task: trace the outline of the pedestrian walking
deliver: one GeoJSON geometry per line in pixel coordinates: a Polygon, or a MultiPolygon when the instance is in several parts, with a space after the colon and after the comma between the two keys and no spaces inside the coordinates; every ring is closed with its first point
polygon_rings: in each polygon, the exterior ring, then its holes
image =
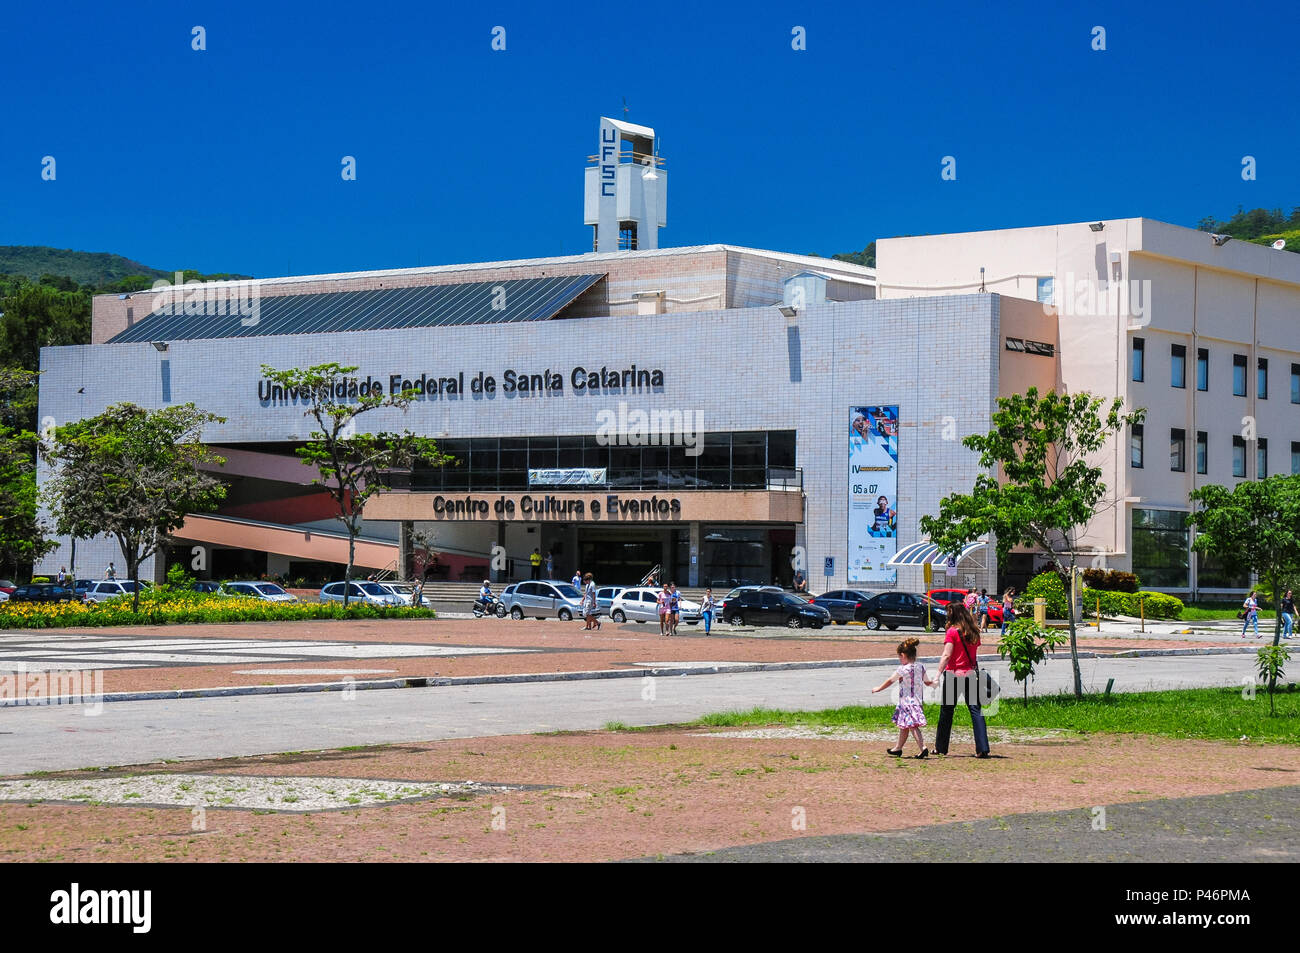
{"type": "Polygon", "coordinates": [[[666,589],[659,590],[657,598],[657,608],[659,619],[661,636],[669,635],[668,628],[668,593],[666,589]]]}
{"type": "Polygon", "coordinates": [[[67,578],[67,574],[66,567],[61,567],[57,575],[57,584],[62,587],[66,584],[67,578]]]}
{"type": "Polygon", "coordinates": [[[1288,589],[1279,605],[1279,610],[1282,614],[1283,638],[1290,639],[1296,620],[1296,608],[1292,590],[1288,589]]]}
{"type": "Polygon", "coordinates": [[[710,634],[713,615],[716,610],[716,603],[713,597],[711,588],[707,588],[705,594],[701,607],[701,614],[704,625],[704,631],[706,636],[710,634]]]}
{"type": "Polygon", "coordinates": [[[542,557],[538,548],[535,548],[533,552],[529,557],[529,561],[531,569],[531,579],[536,580],[540,579],[540,569],[542,561],[542,557]]]}
{"type": "Polygon", "coordinates": [[[979,599],[977,604],[978,614],[977,618],[981,632],[987,632],[989,624],[989,611],[990,601],[987,589],[982,587],[979,595],[979,599]]]}
{"type": "Polygon", "coordinates": [[[581,590],[583,586],[583,577],[580,571],[576,568],[571,580],[571,583],[575,589],[581,590]]]}
{"type": "Polygon", "coordinates": [[[915,758],[922,759],[928,758],[929,750],[925,745],[921,729],[927,724],[922,704],[923,689],[918,686],[937,684],[938,678],[928,678],[924,666],[916,661],[919,639],[912,637],[898,644],[899,667],[883,683],[872,690],[873,694],[884,690],[894,683],[898,683],[900,687],[893,722],[900,729],[896,747],[887,749],[886,754],[901,758],[909,733],[915,737],[919,751],[915,758]]]}
{"type": "Polygon", "coordinates": [[[423,602],[424,580],[422,576],[417,579],[413,590],[411,603],[412,607],[418,607],[422,606],[423,602]]]}
{"type": "Polygon", "coordinates": [[[1243,604],[1243,621],[1242,638],[1246,638],[1246,631],[1248,627],[1253,625],[1255,637],[1260,638],[1258,623],[1258,603],[1255,590],[1251,590],[1243,604]]]}
{"type": "Polygon", "coordinates": [[[105,578],[110,581],[116,579],[116,571],[114,562],[110,560],[105,571],[105,578]]]}
{"type": "Polygon", "coordinates": [[[949,627],[946,632],[944,647],[938,667],[942,682],[942,698],[934,752],[940,755],[947,755],[953,717],[959,692],[964,699],[971,717],[977,758],[988,758],[990,749],[986,725],[981,708],[977,654],[981,639],[979,630],[970,614],[963,605],[955,604],[948,611],[949,627]]]}
{"type": "Polygon", "coordinates": [[[584,584],[583,593],[583,602],[586,630],[599,629],[600,625],[598,617],[598,605],[597,590],[592,573],[588,572],[580,581],[584,584]]]}
{"type": "Polygon", "coordinates": [[[1005,635],[1008,625],[1015,619],[1014,600],[1014,596],[1015,592],[1014,588],[1008,588],[1004,593],[1002,600],[1002,611],[1001,634],[1005,635]]]}
{"type": "Polygon", "coordinates": [[[554,580],[554,554],[553,550],[548,552],[545,559],[547,576],[548,580],[554,580]]]}
{"type": "Polygon", "coordinates": [[[669,613],[669,621],[670,635],[676,636],[680,617],[680,594],[674,582],[670,582],[668,587],[669,597],[668,607],[669,613]]]}

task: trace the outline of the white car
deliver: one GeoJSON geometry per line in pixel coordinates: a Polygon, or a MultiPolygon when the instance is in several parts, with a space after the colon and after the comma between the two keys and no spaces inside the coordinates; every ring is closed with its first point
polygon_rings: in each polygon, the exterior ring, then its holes
{"type": "Polygon", "coordinates": [[[142,587],[136,582],[131,580],[102,580],[91,583],[85,594],[86,601],[100,602],[117,597],[133,595],[137,590],[143,591],[148,586],[142,587]]]}
{"type": "Polygon", "coordinates": [[[403,605],[401,600],[378,583],[366,581],[348,583],[341,582],[329,583],[321,589],[319,598],[321,602],[344,602],[344,585],[351,585],[348,599],[349,603],[362,602],[378,606],[403,605]]]}
{"type": "Polygon", "coordinates": [[[404,583],[383,582],[379,584],[380,586],[400,600],[400,604],[409,606],[413,604],[414,591],[415,587],[414,584],[404,583]]]}
{"type": "Polygon", "coordinates": [[[225,591],[232,595],[253,597],[267,601],[287,603],[299,602],[298,597],[288,592],[280,586],[274,583],[258,581],[227,582],[224,586],[225,591]]]}
{"type": "MultiPolygon", "coordinates": [[[[658,620],[657,599],[661,590],[649,587],[635,587],[623,590],[612,600],[609,612],[612,621],[619,623],[631,620],[641,623],[658,620]]],[[[679,602],[680,621],[693,625],[702,620],[700,604],[681,598],[679,602]]]]}

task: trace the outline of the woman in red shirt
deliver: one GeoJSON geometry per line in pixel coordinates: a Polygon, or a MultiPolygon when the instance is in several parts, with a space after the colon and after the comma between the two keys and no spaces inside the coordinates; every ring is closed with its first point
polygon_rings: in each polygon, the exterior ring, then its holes
{"type": "Polygon", "coordinates": [[[978,687],[977,653],[980,642],[980,629],[969,611],[962,603],[952,603],[947,608],[948,627],[938,668],[943,678],[943,692],[935,748],[935,754],[946,755],[959,690],[964,698],[971,716],[977,758],[989,758],[989,744],[986,725],[981,709],[978,687]]]}

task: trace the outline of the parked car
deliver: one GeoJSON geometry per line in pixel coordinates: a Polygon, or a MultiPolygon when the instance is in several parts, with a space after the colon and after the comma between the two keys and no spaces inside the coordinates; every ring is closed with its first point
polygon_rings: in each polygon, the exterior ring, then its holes
{"type": "Polygon", "coordinates": [[[601,614],[609,615],[612,609],[613,601],[628,587],[615,586],[597,587],[597,597],[598,613],[601,614]]]}
{"type": "Polygon", "coordinates": [[[414,588],[414,584],[409,583],[391,582],[382,582],[378,584],[400,600],[400,604],[409,606],[413,604],[414,588]]]}
{"type": "Polygon", "coordinates": [[[868,629],[877,630],[883,627],[893,630],[905,625],[927,628],[927,605],[929,618],[928,629],[940,629],[946,626],[946,606],[919,593],[899,592],[887,592],[875,595],[855,611],[857,620],[865,623],[868,629]]]}
{"type": "Polygon", "coordinates": [[[350,585],[348,602],[361,602],[378,606],[388,606],[401,604],[398,598],[378,583],[365,581],[346,583],[341,581],[327,584],[321,589],[319,598],[320,602],[344,602],[345,585],[350,585]]]}
{"type": "MultiPolygon", "coordinates": [[[[631,587],[621,591],[613,601],[610,608],[610,617],[612,621],[620,623],[630,620],[642,623],[658,620],[658,596],[662,590],[651,587],[631,587]]],[[[681,598],[679,602],[680,621],[693,626],[702,620],[700,604],[681,598]]]]}
{"type": "Polygon", "coordinates": [[[581,616],[582,594],[569,583],[542,581],[529,581],[512,585],[503,590],[500,600],[513,619],[520,620],[527,616],[539,618],[556,617],[566,621],[581,616]]]}
{"type": "MultiPolygon", "coordinates": [[[[946,605],[955,602],[962,602],[969,591],[968,589],[948,588],[946,589],[932,589],[928,593],[935,601],[946,605]]],[[[1001,625],[1003,614],[1000,597],[990,594],[988,611],[990,624],[1001,625]]],[[[976,611],[976,623],[980,621],[976,611]]]]}
{"type": "Polygon", "coordinates": [[[732,625],[784,625],[791,628],[809,627],[819,628],[832,622],[831,613],[824,607],[811,603],[801,596],[781,591],[765,588],[741,592],[737,598],[727,600],[723,618],[732,625]]]}
{"type": "Polygon", "coordinates": [[[715,600],[718,606],[717,617],[725,619],[725,613],[727,602],[737,598],[744,592],[755,591],[761,591],[784,592],[781,587],[773,585],[742,585],[734,588],[725,595],[715,600]]]}
{"type": "Polygon", "coordinates": [[[91,582],[86,589],[84,597],[85,601],[101,602],[109,599],[133,595],[137,590],[144,591],[148,586],[132,580],[100,580],[91,582]]]}
{"type": "Polygon", "coordinates": [[[8,594],[8,601],[16,603],[21,602],[56,602],[81,601],[74,590],[69,587],[52,584],[30,584],[22,586],[17,586],[12,593],[8,594]]]}
{"type": "Polygon", "coordinates": [[[226,594],[220,582],[209,580],[198,580],[193,585],[194,591],[207,594],[226,594]]]}
{"type": "Polygon", "coordinates": [[[0,593],[6,596],[12,593],[17,588],[16,583],[11,580],[4,579],[0,581],[0,593]]]}
{"type": "Polygon", "coordinates": [[[263,581],[237,581],[226,583],[222,588],[231,595],[248,596],[261,599],[267,601],[289,603],[298,602],[298,597],[288,592],[277,584],[263,581]]]}
{"type": "Polygon", "coordinates": [[[812,597],[811,602],[828,610],[835,624],[843,625],[856,620],[857,610],[867,601],[874,597],[875,593],[864,590],[836,590],[812,597]]]}

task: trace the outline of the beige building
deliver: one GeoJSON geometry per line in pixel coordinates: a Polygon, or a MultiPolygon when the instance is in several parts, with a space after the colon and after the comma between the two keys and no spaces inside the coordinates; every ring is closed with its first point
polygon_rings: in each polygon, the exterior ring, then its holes
{"type": "MultiPolygon", "coordinates": [[[[1127,406],[1147,409],[1145,424],[1110,444],[1099,460],[1113,506],[1102,508],[1078,544],[1096,565],[1136,571],[1145,586],[1180,593],[1238,592],[1249,580],[1229,577],[1192,553],[1186,518],[1189,492],[1195,487],[1300,471],[1300,255],[1142,218],[882,240],[877,243],[877,297],[884,299],[987,292],[1041,303],[1042,329],[1024,328],[1019,342],[1006,327],[1006,347],[1043,354],[1053,342],[1057,386],[1067,391],[1123,396],[1127,406]]],[[[1003,395],[1024,389],[1005,374],[999,389],[1003,395]]],[[[1028,571],[1032,554],[1015,556],[1017,575],[1028,571]]]]}

